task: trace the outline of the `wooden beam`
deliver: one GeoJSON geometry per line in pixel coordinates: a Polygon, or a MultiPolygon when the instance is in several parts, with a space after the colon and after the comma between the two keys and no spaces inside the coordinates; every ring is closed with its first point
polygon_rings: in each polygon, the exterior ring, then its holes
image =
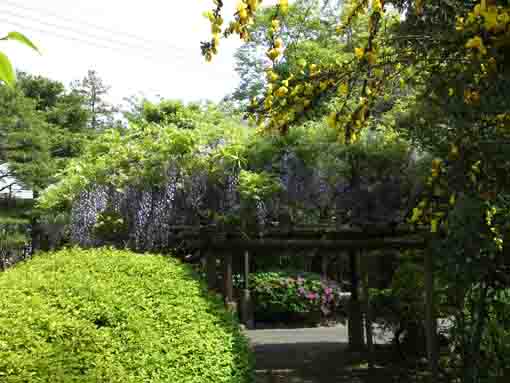
{"type": "MultiPolygon", "coordinates": [[[[407,239],[401,238],[384,238],[382,239],[338,240],[328,240],[278,239],[253,239],[249,240],[235,239],[191,241],[191,245],[202,248],[224,249],[246,249],[250,250],[261,249],[277,249],[281,250],[290,249],[319,249],[342,250],[356,250],[363,249],[367,250],[384,249],[423,249],[426,243],[424,239],[420,238],[407,239]]],[[[270,255],[270,252],[260,253],[270,255]]]]}

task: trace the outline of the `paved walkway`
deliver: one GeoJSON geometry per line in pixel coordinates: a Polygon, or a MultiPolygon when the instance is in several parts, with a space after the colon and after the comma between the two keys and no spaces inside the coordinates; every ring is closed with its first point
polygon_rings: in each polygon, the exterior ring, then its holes
{"type": "Polygon", "coordinates": [[[387,358],[389,354],[387,347],[383,350],[379,349],[375,352],[375,369],[369,369],[366,360],[358,353],[352,353],[347,350],[347,328],[343,326],[326,328],[316,328],[284,330],[250,330],[246,331],[254,350],[256,358],[256,383],[359,383],[363,382],[372,383],[383,383],[394,382],[405,383],[413,381],[405,378],[402,374],[393,364],[390,368],[387,358]]]}

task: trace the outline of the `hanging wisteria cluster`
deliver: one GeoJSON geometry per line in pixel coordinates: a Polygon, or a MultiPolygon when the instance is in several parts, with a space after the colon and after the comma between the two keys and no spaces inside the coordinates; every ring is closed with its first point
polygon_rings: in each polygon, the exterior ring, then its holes
{"type": "MultiPolygon", "coordinates": [[[[108,133],[80,159],[71,165],[65,178],[58,184],[47,190],[41,201],[42,206],[54,209],[66,201],[71,203],[71,241],[82,246],[95,246],[114,243],[138,250],[163,250],[175,246],[174,233],[184,226],[213,225],[230,231],[237,230],[256,235],[269,228],[303,224],[360,225],[399,222],[407,212],[406,201],[409,197],[411,182],[406,172],[396,171],[389,166],[387,171],[359,169],[353,175],[353,166],[370,167],[370,156],[354,157],[342,152],[342,145],[334,140],[323,141],[320,148],[313,148],[306,129],[297,132],[295,139],[257,135],[247,127],[239,126],[234,129],[217,129],[213,132],[204,128],[187,131],[175,127],[146,126],[134,127],[126,134],[108,133]]],[[[405,149],[394,154],[399,163],[411,161],[405,149]]]]}

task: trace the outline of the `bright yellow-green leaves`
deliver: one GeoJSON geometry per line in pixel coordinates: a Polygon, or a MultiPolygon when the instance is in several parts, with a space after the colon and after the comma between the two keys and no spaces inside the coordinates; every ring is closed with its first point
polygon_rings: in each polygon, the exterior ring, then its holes
{"type": "MultiPolygon", "coordinates": [[[[15,71],[8,57],[0,51],[0,81],[8,86],[13,87],[16,80],[16,76],[15,71]]],[[[0,39],[0,41],[16,41],[40,53],[38,49],[34,43],[24,35],[18,32],[9,32],[6,36],[0,39]]]]}

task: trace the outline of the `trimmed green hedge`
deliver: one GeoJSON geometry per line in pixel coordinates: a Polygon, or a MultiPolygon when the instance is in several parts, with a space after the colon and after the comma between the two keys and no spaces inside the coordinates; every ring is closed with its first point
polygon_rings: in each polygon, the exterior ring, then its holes
{"type": "Polygon", "coordinates": [[[110,249],[83,250],[79,249],[68,249],[56,253],[41,255],[0,275],[0,379],[1,383],[42,382],[109,382],[228,383],[246,383],[252,380],[252,359],[247,342],[233,316],[225,311],[219,297],[208,294],[189,268],[175,260],[153,255],[142,255],[110,249]]]}

